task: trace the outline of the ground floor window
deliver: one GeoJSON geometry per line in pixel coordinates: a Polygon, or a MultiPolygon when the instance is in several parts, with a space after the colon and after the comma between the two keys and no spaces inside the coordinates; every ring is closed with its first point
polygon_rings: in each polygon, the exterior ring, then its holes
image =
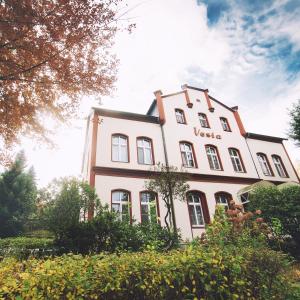
{"type": "Polygon", "coordinates": [[[187,198],[189,213],[191,224],[193,226],[202,226],[209,222],[209,218],[207,206],[204,194],[200,192],[195,191],[187,193],[187,198]]]}
{"type": "Polygon", "coordinates": [[[229,203],[232,199],[232,195],[228,193],[224,192],[219,192],[215,194],[215,196],[216,204],[220,205],[224,207],[225,211],[229,208],[229,203]]]}
{"type": "Polygon", "coordinates": [[[249,192],[247,192],[242,194],[241,193],[240,197],[244,210],[246,211],[249,205],[249,192]]]}
{"type": "Polygon", "coordinates": [[[157,223],[158,221],[158,212],[157,197],[155,193],[147,192],[141,192],[140,194],[141,214],[141,222],[142,224],[153,223],[157,223]]]}
{"type": "Polygon", "coordinates": [[[120,220],[125,221],[130,221],[130,194],[128,191],[120,190],[116,190],[112,192],[112,210],[116,212],[119,216],[120,220]]]}

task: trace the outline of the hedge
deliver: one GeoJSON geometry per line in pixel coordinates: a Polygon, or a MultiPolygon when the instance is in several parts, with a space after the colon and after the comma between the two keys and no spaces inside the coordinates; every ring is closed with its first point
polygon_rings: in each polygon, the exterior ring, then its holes
{"type": "Polygon", "coordinates": [[[114,254],[100,254],[92,256],[84,256],[71,254],[47,259],[38,259],[32,258],[25,261],[18,261],[12,258],[7,258],[0,262],[0,299],[123,299],[137,300],[150,299],[254,299],[288,299],[286,292],[290,287],[283,273],[286,265],[285,257],[281,254],[267,249],[256,251],[252,249],[246,249],[236,256],[231,251],[226,253],[218,249],[205,251],[201,248],[194,248],[190,247],[184,250],[174,250],[167,253],[149,252],[125,253],[120,255],[114,254]]]}
{"type": "Polygon", "coordinates": [[[53,239],[47,238],[40,238],[18,237],[8,238],[0,239],[0,256],[15,256],[20,258],[24,258],[30,255],[34,255],[38,256],[51,254],[55,252],[55,248],[53,243],[53,239]]]}

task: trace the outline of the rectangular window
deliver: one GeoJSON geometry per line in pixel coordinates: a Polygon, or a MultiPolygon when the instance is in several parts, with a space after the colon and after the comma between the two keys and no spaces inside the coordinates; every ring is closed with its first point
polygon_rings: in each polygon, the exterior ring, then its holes
{"type": "Polygon", "coordinates": [[[198,116],[199,116],[199,120],[201,127],[206,128],[210,128],[206,114],[202,113],[199,113],[198,116]]]}
{"type": "Polygon", "coordinates": [[[244,167],[242,163],[242,162],[239,151],[238,150],[233,148],[229,148],[229,152],[232,164],[235,172],[245,172],[244,167]]]}
{"type": "Polygon", "coordinates": [[[220,118],[220,119],[223,130],[226,131],[230,132],[231,130],[227,119],[223,117],[220,118]]]}
{"type": "Polygon", "coordinates": [[[199,195],[196,193],[189,193],[188,196],[188,203],[190,218],[192,227],[193,226],[201,226],[205,224],[204,222],[203,209],[202,211],[201,200],[200,195],[199,195]]]}
{"type": "Polygon", "coordinates": [[[138,164],[146,164],[150,165],[153,164],[152,149],[152,143],[150,139],[144,138],[138,138],[137,141],[138,164]]]}
{"type": "Polygon", "coordinates": [[[278,174],[281,177],[288,177],[288,176],[282,161],[280,157],[281,156],[276,155],[272,155],[272,159],[278,174]]]}
{"type": "Polygon", "coordinates": [[[195,163],[193,155],[192,145],[187,143],[180,143],[180,147],[182,160],[183,166],[188,167],[195,167],[195,163]]]}
{"type": "Polygon", "coordinates": [[[126,136],[120,135],[113,135],[112,138],[112,161],[127,162],[129,161],[128,156],[128,140],[126,136]]]}
{"type": "Polygon", "coordinates": [[[182,124],[186,124],[185,115],[184,116],[184,111],[180,109],[175,109],[176,120],[178,124],[179,123],[182,124]]]}
{"type": "Polygon", "coordinates": [[[125,221],[130,221],[130,209],[129,204],[130,200],[129,197],[129,193],[125,191],[119,190],[118,191],[114,191],[112,194],[112,210],[116,212],[119,216],[120,220],[125,221]]]}
{"type": "Polygon", "coordinates": [[[142,192],[140,202],[141,200],[141,222],[142,224],[153,223],[157,223],[158,221],[158,215],[157,200],[155,194],[150,192],[142,192]]]}
{"type": "Polygon", "coordinates": [[[270,166],[266,155],[262,153],[258,153],[257,156],[259,163],[261,167],[262,171],[265,176],[273,176],[273,174],[270,166]]]}

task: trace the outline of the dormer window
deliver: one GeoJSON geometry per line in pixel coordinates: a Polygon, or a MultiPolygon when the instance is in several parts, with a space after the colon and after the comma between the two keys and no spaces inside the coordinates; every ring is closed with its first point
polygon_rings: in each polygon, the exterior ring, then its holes
{"type": "Polygon", "coordinates": [[[186,120],[185,118],[184,111],[180,109],[175,109],[175,111],[176,119],[177,123],[182,124],[186,124],[186,120]]]}
{"type": "Polygon", "coordinates": [[[201,127],[206,128],[210,128],[208,120],[206,114],[202,113],[199,113],[198,116],[199,116],[199,120],[201,127]]]}
{"type": "Polygon", "coordinates": [[[220,120],[223,130],[229,132],[231,131],[231,129],[229,125],[229,123],[227,119],[223,117],[221,117],[220,120]]]}

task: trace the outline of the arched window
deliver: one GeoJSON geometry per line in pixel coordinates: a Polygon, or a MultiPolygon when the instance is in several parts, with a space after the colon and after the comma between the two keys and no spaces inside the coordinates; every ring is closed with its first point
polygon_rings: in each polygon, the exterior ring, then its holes
{"type": "Polygon", "coordinates": [[[206,128],[210,128],[207,116],[205,115],[207,114],[201,113],[198,114],[201,127],[206,128]]]}
{"type": "Polygon", "coordinates": [[[221,161],[218,152],[217,147],[216,147],[212,145],[207,145],[205,146],[208,159],[209,163],[210,169],[215,170],[223,170],[221,163],[221,161]]]}
{"type": "Polygon", "coordinates": [[[280,156],[276,155],[272,155],[272,159],[278,174],[281,177],[288,177],[288,175],[284,165],[280,156]]]}
{"type": "Polygon", "coordinates": [[[231,199],[232,201],[232,195],[228,193],[224,192],[219,192],[215,194],[215,196],[216,204],[224,206],[224,207],[226,211],[229,207],[229,203],[231,199]]]}
{"type": "Polygon", "coordinates": [[[228,120],[224,117],[220,117],[220,120],[223,130],[226,131],[230,132],[231,130],[228,120]]]}
{"type": "Polygon", "coordinates": [[[120,220],[125,221],[131,221],[130,199],[130,192],[129,192],[125,190],[116,190],[112,191],[112,210],[116,212],[119,216],[120,220]]]}
{"type": "Polygon", "coordinates": [[[141,137],[137,138],[137,149],[138,163],[141,164],[145,164],[150,165],[154,164],[153,154],[152,141],[151,139],[144,137],[141,137]]]}
{"type": "Polygon", "coordinates": [[[112,161],[121,162],[129,162],[129,154],[128,147],[129,149],[128,142],[128,137],[125,135],[119,134],[116,134],[112,135],[112,161]]]}
{"type": "Polygon", "coordinates": [[[175,114],[177,123],[184,124],[186,124],[186,120],[185,118],[184,111],[180,109],[175,109],[175,114]]]}
{"type": "Polygon", "coordinates": [[[140,193],[141,216],[141,222],[142,224],[153,223],[158,223],[159,214],[158,205],[158,201],[157,196],[154,192],[145,191],[140,193]]]}
{"type": "Polygon", "coordinates": [[[234,148],[229,148],[229,153],[233,167],[235,172],[245,172],[245,168],[240,154],[239,150],[234,148]]]}
{"type": "Polygon", "coordinates": [[[257,153],[257,157],[263,173],[266,176],[273,176],[273,172],[269,163],[267,156],[263,153],[257,153]]]}
{"type": "Polygon", "coordinates": [[[205,194],[201,192],[195,191],[191,191],[187,193],[187,200],[188,206],[191,225],[194,227],[203,226],[208,223],[210,222],[209,213],[205,196],[205,194]]]}
{"type": "Polygon", "coordinates": [[[182,163],[184,167],[196,167],[196,163],[195,161],[193,148],[192,144],[191,144],[187,142],[180,142],[180,148],[182,160],[182,163]]]}

